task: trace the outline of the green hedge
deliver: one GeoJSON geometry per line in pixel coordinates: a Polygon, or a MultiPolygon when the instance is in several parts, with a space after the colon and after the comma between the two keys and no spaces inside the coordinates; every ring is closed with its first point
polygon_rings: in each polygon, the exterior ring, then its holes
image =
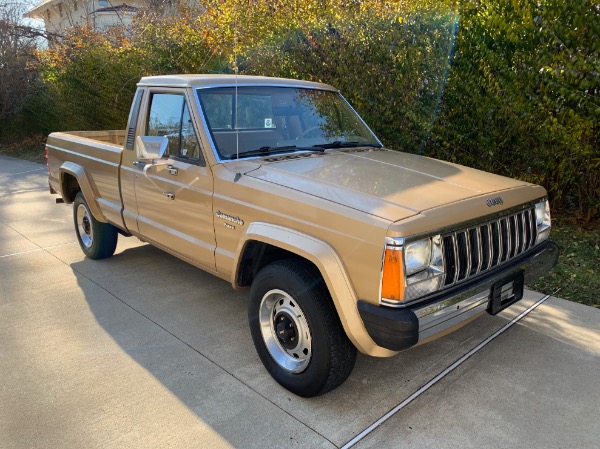
{"type": "Polygon", "coordinates": [[[565,1],[513,1],[469,2],[461,8],[461,18],[455,56],[439,118],[434,127],[428,152],[436,156],[542,184],[548,189],[554,208],[561,208],[588,222],[600,215],[600,97],[600,9],[595,2],[585,0],[565,1]]]}

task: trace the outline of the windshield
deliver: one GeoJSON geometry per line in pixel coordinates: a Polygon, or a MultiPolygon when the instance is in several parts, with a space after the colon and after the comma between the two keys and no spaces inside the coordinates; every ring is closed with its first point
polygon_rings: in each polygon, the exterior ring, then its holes
{"type": "Polygon", "coordinates": [[[326,148],[357,146],[381,146],[378,140],[341,96],[336,92],[312,89],[285,87],[252,87],[242,86],[237,88],[233,87],[198,89],[199,100],[215,147],[221,159],[234,159],[305,150],[322,151],[326,148]]]}

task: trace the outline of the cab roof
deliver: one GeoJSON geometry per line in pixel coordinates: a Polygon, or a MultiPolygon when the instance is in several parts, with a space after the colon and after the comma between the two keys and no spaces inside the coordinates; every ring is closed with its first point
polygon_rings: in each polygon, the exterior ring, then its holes
{"type": "Polygon", "coordinates": [[[258,76],[237,75],[203,74],[186,74],[184,75],[169,75],[142,77],[138,85],[150,87],[158,86],[167,87],[216,87],[233,86],[237,85],[242,86],[278,86],[308,88],[337,91],[334,87],[326,84],[314,82],[290,79],[258,76]]]}

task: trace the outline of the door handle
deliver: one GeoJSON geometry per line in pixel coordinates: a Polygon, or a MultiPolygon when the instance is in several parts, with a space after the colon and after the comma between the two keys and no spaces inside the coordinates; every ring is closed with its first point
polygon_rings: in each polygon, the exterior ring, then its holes
{"type": "Polygon", "coordinates": [[[140,168],[144,168],[146,164],[142,163],[144,162],[139,161],[135,161],[134,160],[133,165],[140,168]]]}
{"type": "Polygon", "coordinates": [[[178,174],[178,169],[173,167],[172,165],[168,165],[167,167],[169,174],[173,176],[177,176],[178,174]]]}
{"type": "Polygon", "coordinates": [[[173,200],[175,199],[175,194],[170,192],[164,192],[164,193],[168,199],[173,200]]]}

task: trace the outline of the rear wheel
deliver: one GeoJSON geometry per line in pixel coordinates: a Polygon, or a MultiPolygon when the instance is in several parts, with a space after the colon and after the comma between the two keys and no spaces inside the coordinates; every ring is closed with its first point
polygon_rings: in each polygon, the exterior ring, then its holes
{"type": "Polygon", "coordinates": [[[115,251],[118,237],[118,231],[113,225],[97,221],[90,212],[89,207],[82,193],[78,192],[73,203],[73,208],[74,223],[76,232],[80,246],[85,255],[92,259],[100,259],[109,257],[113,255],[115,251]]]}
{"type": "Polygon", "coordinates": [[[311,397],[326,393],[342,384],[352,372],[356,358],[356,349],[348,339],[343,329],[333,305],[327,289],[319,273],[310,265],[300,260],[285,260],[272,263],[263,268],[253,281],[250,293],[248,313],[252,337],[258,354],[266,369],[277,382],[299,396],[311,397]]]}

